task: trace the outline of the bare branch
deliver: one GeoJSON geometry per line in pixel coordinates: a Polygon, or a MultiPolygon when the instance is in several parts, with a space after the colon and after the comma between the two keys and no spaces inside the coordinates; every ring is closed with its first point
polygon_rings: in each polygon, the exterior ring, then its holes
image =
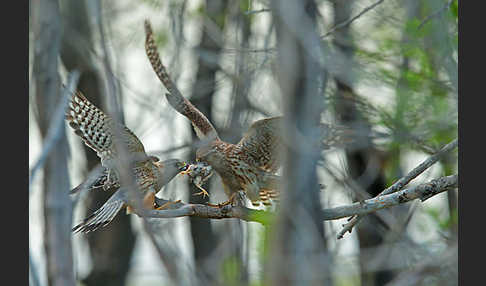
{"type": "Polygon", "coordinates": [[[385,0],[380,0],[362,10],[360,13],[353,17],[347,20],[336,25],[323,35],[321,38],[322,39],[327,37],[335,31],[349,25],[354,21],[363,15],[367,12],[374,8],[383,2],[385,0]]]}
{"type": "Polygon", "coordinates": [[[186,204],[179,201],[175,202],[171,202],[163,199],[156,198],[157,204],[162,205],[168,203],[172,204],[171,205],[170,209],[162,210],[147,210],[142,213],[144,216],[154,218],[169,218],[189,216],[194,216],[202,218],[218,219],[229,218],[236,218],[250,222],[258,222],[264,225],[269,223],[268,217],[273,215],[273,213],[266,211],[250,209],[242,206],[235,206],[227,205],[220,208],[201,204],[186,204]]]}
{"type": "Polygon", "coordinates": [[[267,8],[262,8],[264,9],[257,10],[253,10],[244,12],[245,15],[250,15],[258,13],[267,12],[271,12],[271,10],[267,8]]]}
{"type": "Polygon", "coordinates": [[[441,15],[444,11],[449,9],[452,4],[454,0],[449,0],[443,7],[425,18],[417,28],[418,30],[420,29],[428,22],[432,19],[441,15]]]}
{"type": "MultiPolygon", "coordinates": [[[[435,154],[431,156],[391,186],[380,193],[375,197],[386,195],[400,190],[401,189],[412,180],[422,173],[431,166],[441,159],[445,154],[454,149],[458,146],[458,139],[456,139],[451,142],[443,147],[440,151],[435,154]]],[[[338,233],[338,239],[342,238],[347,231],[351,232],[352,228],[362,219],[363,215],[359,215],[359,216],[352,218],[347,224],[343,225],[343,229],[338,233]]]]}
{"type": "Polygon", "coordinates": [[[33,180],[38,170],[41,169],[46,159],[51,151],[53,147],[61,137],[62,133],[62,128],[64,128],[64,116],[68,101],[69,95],[73,93],[76,88],[77,84],[80,74],[76,69],[69,74],[67,86],[63,91],[62,97],[58,106],[55,110],[55,113],[49,127],[45,141],[45,143],[39,158],[33,166],[30,172],[29,185],[29,193],[30,195],[33,180]]]}
{"type": "Polygon", "coordinates": [[[397,191],[404,187],[404,186],[442,158],[445,154],[454,149],[458,146],[458,139],[456,139],[446,145],[440,150],[435,154],[431,156],[399,180],[390,187],[381,192],[378,196],[389,194],[397,191]]]}
{"type": "MultiPolygon", "coordinates": [[[[419,198],[422,202],[433,196],[458,186],[458,174],[449,176],[441,177],[419,185],[390,194],[384,195],[348,205],[322,210],[322,220],[334,220],[355,215],[362,215],[412,201],[419,198]]],[[[189,216],[193,216],[212,219],[236,218],[251,222],[258,222],[266,226],[275,214],[269,211],[255,210],[240,206],[234,206],[228,205],[221,207],[214,207],[209,205],[197,204],[187,204],[179,201],[173,202],[166,200],[157,198],[157,204],[161,205],[169,203],[171,208],[163,210],[141,210],[140,214],[146,217],[153,218],[171,218],[189,216]]]]}
{"type": "Polygon", "coordinates": [[[350,205],[334,208],[327,210],[323,210],[324,216],[324,220],[332,220],[357,215],[367,214],[385,208],[405,203],[417,199],[421,199],[422,202],[433,196],[456,187],[458,184],[458,174],[455,175],[447,176],[435,179],[427,183],[420,184],[411,188],[405,189],[391,194],[378,196],[374,198],[366,200],[362,202],[357,202],[350,205]]]}

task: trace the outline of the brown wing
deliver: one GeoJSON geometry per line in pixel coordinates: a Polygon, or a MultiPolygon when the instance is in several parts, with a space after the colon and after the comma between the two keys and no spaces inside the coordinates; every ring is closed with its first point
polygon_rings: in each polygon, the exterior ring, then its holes
{"type": "MultiPolygon", "coordinates": [[[[85,144],[96,151],[102,162],[115,156],[113,142],[113,122],[111,118],[106,115],[89,101],[81,92],[77,91],[71,98],[69,103],[69,107],[66,114],[66,119],[71,127],[77,135],[81,137],[85,144]]],[[[122,124],[119,129],[121,134],[122,141],[127,147],[129,152],[133,154],[141,153],[145,154],[144,146],[131,130],[122,124]]]]}
{"type": "Polygon", "coordinates": [[[280,151],[282,147],[281,124],[282,126],[283,121],[282,117],[273,117],[256,121],[251,126],[237,145],[242,152],[243,156],[256,166],[268,172],[276,172],[281,163],[280,156],[280,151]]]}
{"type": "Polygon", "coordinates": [[[190,103],[190,101],[184,98],[169,76],[166,69],[162,63],[154,41],[152,29],[149,21],[145,19],[145,30],[146,36],[145,47],[146,53],[155,72],[163,84],[169,92],[166,95],[167,100],[173,108],[181,114],[185,116],[190,120],[199,139],[208,139],[210,140],[219,139],[217,132],[206,116],[190,103]]]}

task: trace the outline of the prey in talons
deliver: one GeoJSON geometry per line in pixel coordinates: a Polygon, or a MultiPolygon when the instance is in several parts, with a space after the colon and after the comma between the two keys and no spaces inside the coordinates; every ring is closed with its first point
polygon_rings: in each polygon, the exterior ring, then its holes
{"type": "Polygon", "coordinates": [[[194,195],[198,195],[209,196],[209,193],[201,186],[213,175],[213,170],[211,166],[204,162],[196,162],[188,165],[185,171],[180,172],[181,175],[188,175],[191,181],[197,188],[202,191],[194,194],[194,195]]]}

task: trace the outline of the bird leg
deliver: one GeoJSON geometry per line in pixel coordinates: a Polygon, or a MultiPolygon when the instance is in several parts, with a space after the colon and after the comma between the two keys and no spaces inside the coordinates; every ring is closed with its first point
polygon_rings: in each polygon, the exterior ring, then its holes
{"type": "Polygon", "coordinates": [[[181,175],[189,175],[190,174],[192,170],[189,169],[191,168],[188,168],[184,171],[182,171],[178,174],[181,175]]]}
{"type": "Polygon", "coordinates": [[[208,196],[209,198],[209,193],[203,188],[198,184],[196,184],[194,185],[202,191],[200,192],[192,194],[195,195],[202,195],[204,199],[205,196],[208,196]]]}
{"type": "Polygon", "coordinates": [[[112,188],[117,186],[118,182],[118,178],[116,174],[113,170],[109,169],[108,168],[105,181],[103,183],[102,187],[104,191],[108,191],[112,188]]]}
{"type": "Polygon", "coordinates": [[[234,206],[234,202],[237,192],[235,192],[230,196],[228,200],[222,203],[215,204],[207,203],[208,206],[213,207],[223,208],[222,207],[232,204],[230,205],[234,206]]]}
{"type": "Polygon", "coordinates": [[[106,179],[105,183],[104,181],[102,187],[104,191],[110,190],[109,189],[112,183],[112,181],[115,181],[111,178],[114,176],[111,175],[112,171],[113,170],[108,169],[106,179]]]}
{"type": "Polygon", "coordinates": [[[212,168],[206,164],[201,163],[198,163],[194,164],[189,164],[186,170],[180,172],[179,174],[182,175],[188,175],[193,184],[199,189],[202,191],[194,194],[192,195],[203,195],[203,199],[206,195],[207,196],[209,197],[209,193],[202,187],[203,183],[211,177],[212,173],[212,168]]]}

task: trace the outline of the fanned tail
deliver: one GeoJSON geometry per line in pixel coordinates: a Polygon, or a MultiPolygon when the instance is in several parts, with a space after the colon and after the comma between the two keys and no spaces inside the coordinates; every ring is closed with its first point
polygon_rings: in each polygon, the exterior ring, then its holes
{"type": "Polygon", "coordinates": [[[272,205],[274,202],[275,204],[279,202],[280,194],[279,190],[273,189],[265,189],[261,188],[259,192],[260,199],[263,204],[263,205],[268,206],[272,205]]]}
{"type": "Polygon", "coordinates": [[[103,206],[86,218],[79,224],[73,227],[72,231],[76,233],[79,232],[87,233],[88,232],[93,231],[110,223],[116,215],[125,205],[125,203],[120,194],[118,190],[103,206]]]}

